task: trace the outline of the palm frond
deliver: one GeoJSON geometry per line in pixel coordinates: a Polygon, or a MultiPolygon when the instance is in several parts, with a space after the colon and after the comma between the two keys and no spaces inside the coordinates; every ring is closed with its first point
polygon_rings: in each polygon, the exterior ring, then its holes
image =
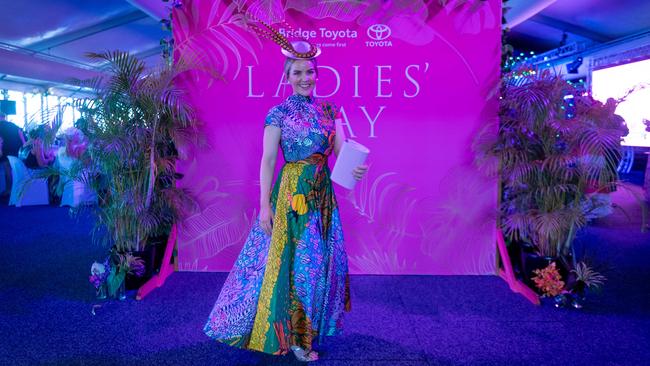
{"type": "Polygon", "coordinates": [[[599,273],[594,270],[585,263],[580,261],[576,266],[572,271],[572,272],[576,274],[576,280],[584,283],[587,288],[591,288],[596,289],[600,288],[604,283],[606,281],[606,277],[599,273]]]}
{"type": "Polygon", "coordinates": [[[78,163],[63,173],[67,178],[84,182],[97,193],[99,204],[94,211],[97,219],[93,234],[94,240],[106,245],[113,245],[120,251],[141,249],[148,237],[165,233],[179,219],[196,207],[182,200],[194,202],[189,191],[183,191],[175,195],[168,192],[175,185],[176,143],[190,143],[198,139],[198,121],[193,110],[184,98],[185,92],[180,88],[176,78],[191,70],[191,63],[182,58],[178,66],[173,65],[146,72],[142,61],[124,52],[118,51],[88,54],[91,58],[105,64],[106,72],[102,77],[79,82],[84,85],[96,88],[96,97],[75,102],[83,118],[82,130],[90,142],[85,154],[78,163]]]}
{"type": "Polygon", "coordinates": [[[616,168],[620,159],[621,139],[627,132],[622,119],[614,114],[611,103],[604,105],[588,95],[584,95],[563,80],[561,76],[547,70],[519,69],[503,75],[499,103],[499,120],[498,135],[482,132],[475,140],[476,157],[475,164],[484,164],[494,158],[498,159],[500,166],[499,171],[503,189],[501,206],[502,217],[501,226],[509,239],[531,239],[542,255],[566,255],[569,241],[575,231],[586,224],[589,207],[585,204],[587,192],[602,188],[612,188],[618,180],[616,168]],[[575,103],[575,113],[569,117],[565,109],[567,95],[573,96],[575,103]]]}
{"type": "Polygon", "coordinates": [[[531,230],[533,227],[533,217],[527,213],[523,212],[518,212],[505,216],[502,221],[502,226],[504,230],[504,235],[511,240],[524,240],[530,238],[531,230]]]}

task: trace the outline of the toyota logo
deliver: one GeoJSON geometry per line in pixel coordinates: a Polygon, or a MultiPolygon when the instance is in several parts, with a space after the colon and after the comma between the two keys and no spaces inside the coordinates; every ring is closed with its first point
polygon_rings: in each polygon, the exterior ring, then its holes
{"type": "Polygon", "coordinates": [[[387,39],[391,34],[391,30],[387,25],[381,24],[374,24],[368,28],[367,33],[368,37],[376,41],[381,41],[387,39]]]}

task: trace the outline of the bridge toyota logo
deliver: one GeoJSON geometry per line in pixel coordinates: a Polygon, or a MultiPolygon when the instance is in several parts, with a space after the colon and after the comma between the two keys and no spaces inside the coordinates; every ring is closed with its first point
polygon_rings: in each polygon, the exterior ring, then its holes
{"type": "Polygon", "coordinates": [[[367,47],[388,47],[392,46],[392,42],[388,39],[391,35],[391,28],[384,24],[375,24],[368,27],[367,32],[367,36],[372,40],[365,42],[367,47]]]}

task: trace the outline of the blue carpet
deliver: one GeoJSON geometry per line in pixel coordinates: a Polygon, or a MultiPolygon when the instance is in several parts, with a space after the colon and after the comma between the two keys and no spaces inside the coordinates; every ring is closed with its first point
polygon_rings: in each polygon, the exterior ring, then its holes
{"type": "MultiPolygon", "coordinates": [[[[557,309],[547,304],[538,308],[512,292],[500,278],[491,276],[352,276],[353,311],[346,317],[344,335],[329,339],[321,346],[321,365],[642,365],[650,363],[650,233],[641,233],[638,210],[624,192],[616,192],[615,197],[630,219],[621,211],[598,221],[580,233],[576,241],[577,252],[601,264],[608,278],[604,292],[590,297],[583,310],[557,309]]],[[[60,364],[74,365],[298,365],[292,356],[275,357],[231,348],[209,340],[201,331],[226,275],[222,273],[174,273],[163,287],[156,290],[142,301],[134,301],[132,292],[126,301],[96,302],[88,279],[91,262],[105,257],[106,249],[92,245],[89,232],[92,225],[89,217],[70,218],[66,209],[46,206],[17,208],[0,206],[0,332],[0,365],[60,364]]]]}

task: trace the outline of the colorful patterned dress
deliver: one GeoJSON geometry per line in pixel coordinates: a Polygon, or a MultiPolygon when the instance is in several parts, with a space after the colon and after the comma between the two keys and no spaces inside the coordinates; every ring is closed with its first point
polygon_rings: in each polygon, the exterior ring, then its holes
{"type": "Polygon", "coordinates": [[[232,270],[228,276],[203,331],[211,338],[229,345],[274,354],[286,354],[293,344],[308,350],[324,336],[336,335],[341,331],[343,310],[350,311],[348,267],[338,209],[331,183],[327,159],[333,149],[335,132],[334,107],[310,97],[292,95],[281,104],[271,109],[265,120],[265,125],[281,128],[281,146],[286,163],[279,174],[271,192],[271,206],[274,213],[272,234],[270,238],[262,229],[257,219],[232,270]]]}

